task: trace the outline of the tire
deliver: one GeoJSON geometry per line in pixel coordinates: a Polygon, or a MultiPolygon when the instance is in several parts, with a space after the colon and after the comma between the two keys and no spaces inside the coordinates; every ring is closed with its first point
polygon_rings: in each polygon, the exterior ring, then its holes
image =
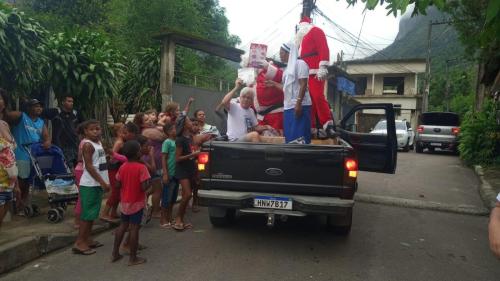
{"type": "Polygon", "coordinates": [[[33,207],[31,206],[25,206],[23,210],[23,211],[25,215],[25,216],[29,218],[34,217],[35,213],[33,207]]]}
{"type": "Polygon", "coordinates": [[[407,143],[402,149],[404,152],[408,152],[410,150],[409,145],[409,138],[407,142],[407,143]]]}
{"type": "Polygon", "coordinates": [[[49,209],[47,213],[47,218],[49,222],[53,223],[57,223],[61,221],[62,219],[57,209],[49,209]]]}
{"type": "Polygon", "coordinates": [[[209,217],[211,224],[215,227],[226,227],[231,225],[234,223],[235,219],[236,210],[235,209],[231,209],[219,207],[209,207],[209,217]]]}
{"type": "Polygon", "coordinates": [[[328,215],[327,218],[327,231],[328,231],[336,235],[345,236],[349,235],[352,225],[352,209],[351,207],[346,214],[341,216],[337,215],[328,215]]]}
{"type": "Polygon", "coordinates": [[[417,153],[423,153],[423,148],[421,144],[417,143],[415,147],[416,154],[417,153]]]}

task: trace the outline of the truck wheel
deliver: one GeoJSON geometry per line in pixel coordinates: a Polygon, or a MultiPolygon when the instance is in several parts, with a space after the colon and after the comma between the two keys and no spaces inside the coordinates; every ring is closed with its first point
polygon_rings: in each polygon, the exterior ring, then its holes
{"type": "Polygon", "coordinates": [[[346,214],[341,216],[337,215],[328,215],[327,218],[327,230],[337,235],[340,235],[345,236],[349,234],[351,230],[352,222],[352,209],[351,207],[346,214]]]}
{"type": "Polygon", "coordinates": [[[218,207],[209,207],[209,217],[211,224],[215,227],[225,227],[230,225],[234,222],[236,210],[235,209],[231,209],[218,207]]]}

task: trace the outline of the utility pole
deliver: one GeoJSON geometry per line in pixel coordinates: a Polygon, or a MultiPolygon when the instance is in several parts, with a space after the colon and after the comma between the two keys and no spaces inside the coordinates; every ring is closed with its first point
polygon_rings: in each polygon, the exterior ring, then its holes
{"type": "Polygon", "coordinates": [[[425,88],[422,103],[422,112],[424,112],[428,111],[428,107],[430,90],[431,74],[430,70],[431,62],[431,44],[432,26],[435,25],[449,24],[453,22],[451,21],[445,21],[437,22],[429,21],[428,27],[427,42],[427,48],[426,69],[426,75],[425,88]]]}

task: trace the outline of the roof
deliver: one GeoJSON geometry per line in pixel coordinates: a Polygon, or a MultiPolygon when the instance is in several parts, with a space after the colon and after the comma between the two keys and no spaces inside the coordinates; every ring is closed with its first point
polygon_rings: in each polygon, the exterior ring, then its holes
{"type": "Polygon", "coordinates": [[[409,58],[405,59],[363,59],[346,61],[342,62],[348,65],[359,64],[370,64],[391,63],[426,63],[426,59],[424,58],[409,58]]]}
{"type": "Polygon", "coordinates": [[[236,62],[240,62],[241,56],[245,51],[229,46],[204,38],[200,36],[177,30],[169,28],[163,28],[159,33],[153,36],[154,39],[163,40],[161,39],[168,38],[172,40],[177,44],[189,48],[205,52],[206,53],[224,58],[236,62]]]}

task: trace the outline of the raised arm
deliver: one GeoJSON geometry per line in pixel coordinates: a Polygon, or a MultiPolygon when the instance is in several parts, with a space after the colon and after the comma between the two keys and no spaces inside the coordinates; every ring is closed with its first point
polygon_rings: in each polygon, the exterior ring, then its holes
{"type": "Polygon", "coordinates": [[[194,102],[194,98],[192,97],[190,97],[184,108],[183,112],[186,116],[188,115],[191,104],[194,102]]]}
{"type": "Polygon", "coordinates": [[[228,112],[230,108],[230,102],[231,100],[237,92],[242,86],[243,84],[243,82],[240,78],[236,79],[234,88],[229,92],[225,95],[221,102],[221,104],[228,112]]]}
{"type": "Polygon", "coordinates": [[[44,125],[42,129],[42,138],[43,142],[42,146],[46,149],[48,149],[51,145],[51,140],[48,129],[46,125],[44,125]]]}

